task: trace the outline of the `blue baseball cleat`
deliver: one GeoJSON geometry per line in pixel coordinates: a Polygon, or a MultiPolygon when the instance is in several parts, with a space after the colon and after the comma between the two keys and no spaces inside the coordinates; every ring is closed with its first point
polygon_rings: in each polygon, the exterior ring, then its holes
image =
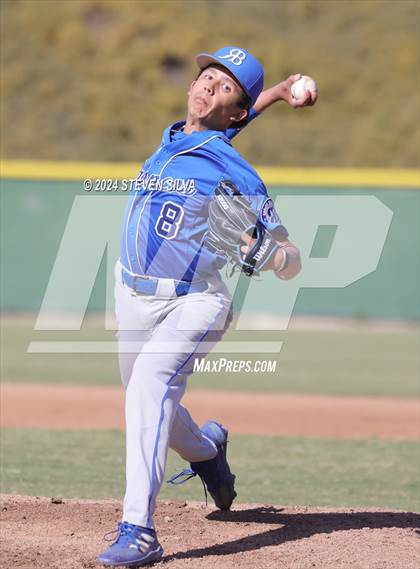
{"type": "Polygon", "coordinates": [[[97,558],[98,563],[108,567],[117,567],[121,566],[130,567],[138,567],[153,563],[160,560],[163,554],[163,549],[158,541],[154,530],[125,522],[118,524],[116,541],[97,558]]]}
{"type": "Polygon", "coordinates": [[[218,451],[217,456],[210,460],[190,463],[191,470],[187,469],[171,478],[168,482],[174,484],[180,484],[197,475],[201,478],[205,487],[212,497],[216,506],[220,509],[225,511],[229,510],[233,501],[237,495],[234,489],[235,475],[231,473],[227,459],[227,442],[228,431],[220,424],[214,421],[207,421],[201,428],[202,433],[215,443],[218,451]],[[184,480],[179,480],[184,476],[184,480]]]}

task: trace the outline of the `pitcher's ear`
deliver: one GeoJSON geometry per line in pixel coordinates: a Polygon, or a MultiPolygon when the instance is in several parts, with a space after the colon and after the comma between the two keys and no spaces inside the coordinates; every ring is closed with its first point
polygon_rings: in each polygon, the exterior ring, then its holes
{"type": "Polygon", "coordinates": [[[245,109],[241,109],[235,116],[231,116],[230,119],[233,122],[239,122],[246,118],[247,114],[248,116],[248,111],[245,109]]]}

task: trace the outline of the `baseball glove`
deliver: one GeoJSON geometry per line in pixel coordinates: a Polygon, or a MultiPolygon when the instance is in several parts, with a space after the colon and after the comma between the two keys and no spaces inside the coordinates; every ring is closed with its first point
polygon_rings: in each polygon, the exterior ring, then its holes
{"type": "Polygon", "coordinates": [[[213,250],[226,256],[233,264],[233,270],[238,269],[248,276],[257,275],[263,268],[278,248],[276,242],[258,219],[258,214],[252,209],[250,201],[240,192],[233,182],[223,179],[216,188],[214,197],[209,205],[208,230],[205,237],[207,245],[213,250]],[[240,250],[244,243],[240,236],[245,232],[255,240],[245,254],[240,250]]]}

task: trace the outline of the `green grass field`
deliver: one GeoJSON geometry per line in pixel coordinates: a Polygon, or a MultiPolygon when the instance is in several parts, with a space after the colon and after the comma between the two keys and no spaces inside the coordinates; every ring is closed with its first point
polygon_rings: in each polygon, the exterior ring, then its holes
{"type": "MultiPolygon", "coordinates": [[[[348,506],[378,506],[411,510],[420,510],[418,478],[419,448],[415,442],[392,442],[373,440],[340,441],[332,439],[312,439],[246,436],[231,436],[230,452],[232,467],[238,476],[239,501],[278,504],[302,504],[348,506]]],[[[290,331],[281,333],[245,332],[228,334],[227,340],[284,341],[275,374],[195,374],[190,381],[190,388],[232,389],[305,393],[411,397],[418,395],[418,329],[411,327],[398,331],[379,332],[361,326],[335,331],[290,331]]],[[[118,431],[52,431],[32,429],[4,429],[1,438],[2,492],[22,494],[89,498],[122,497],[124,489],[124,435],[118,431]]],[[[3,318],[2,380],[6,381],[78,384],[119,385],[116,354],[29,354],[25,352],[31,340],[113,340],[113,333],[98,330],[87,322],[82,332],[34,332],[31,316],[3,318]]],[[[180,487],[163,486],[160,498],[203,500],[201,482],[195,479],[180,487]]],[[[174,454],[170,453],[166,477],[184,465],[174,454]]],[[[245,359],[261,359],[262,355],[244,354],[230,357],[245,359]]]]}
{"type": "MultiPolygon", "coordinates": [[[[419,337],[418,328],[412,326],[405,329],[385,332],[372,331],[367,327],[360,326],[330,331],[325,330],[274,332],[230,332],[224,337],[230,341],[245,340],[284,342],[280,355],[230,354],[231,359],[277,359],[277,369],[275,373],[266,374],[224,373],[196,374],[190,379],[189,388],[199,388],[290,392],[301,393],[413,397],[419,395],[419,337]]],[[[119,375],[116,354],[29,354],[26,349],[31,341],[50,341],[115,340],[114,333],[100,330],[87,322],[81,332],[33,332],[34,318],[6,316],[3,320],[2,341],[2,381],[25,382],[119,385],[119,375]]],[[[218,357],[224,354],[217,354],[209,359],[218,357]]]]}
{"type": "MultiPolygon", "coordinates": [[[[417,444],[412,442],[387,442],[375,440],[349,441],[247,436],[232,436],[229,450],[232,469],[237,475],[238,501],[293,505],[380,506],[412,511],[419,510],[419,491],[416,480],[419,456],[417,444]]],[[[118,431],[46,431],[34,429],[4,429],[2,436],[2,492],[65,497],[98,498],[121,498],[124,490],[124,444],[123,433],[118,431]]],[[[164,485],[159,499],[182,499],[204,500],[201,482],[196,478],[181,486],[164,485]]],[[[170,451],[166,479],[175,471],[187,465],[170,451]]]]}

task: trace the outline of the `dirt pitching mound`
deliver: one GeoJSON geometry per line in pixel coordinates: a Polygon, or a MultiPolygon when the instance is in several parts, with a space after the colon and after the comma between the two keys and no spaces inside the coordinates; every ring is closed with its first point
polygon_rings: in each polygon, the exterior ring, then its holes
{"type": "MultiPolygon", "coordinates": [[[[342,569],[418,569],[420,562],[418,540],[420,516],[416,514],[368,508],[362,510],[309,507],[277,507],[253,504],[237,504],[232,512],[223,513],[202,504],[167,501],[159,503],[156,518],[158,534],[165,551],[164,557],[158,566],[170,569],[190,568],[195,569],[235,568],[252,569],[342,569]]],[[[121,514],[120,502],[113,501],[86,501],[1,495],[0,504],[2,515],[1,566],[5,568],[32,569],[82,569],[99,567],[94,559],[107,545],[101,541],[103,534],[113,529],[121,514]]]]}

